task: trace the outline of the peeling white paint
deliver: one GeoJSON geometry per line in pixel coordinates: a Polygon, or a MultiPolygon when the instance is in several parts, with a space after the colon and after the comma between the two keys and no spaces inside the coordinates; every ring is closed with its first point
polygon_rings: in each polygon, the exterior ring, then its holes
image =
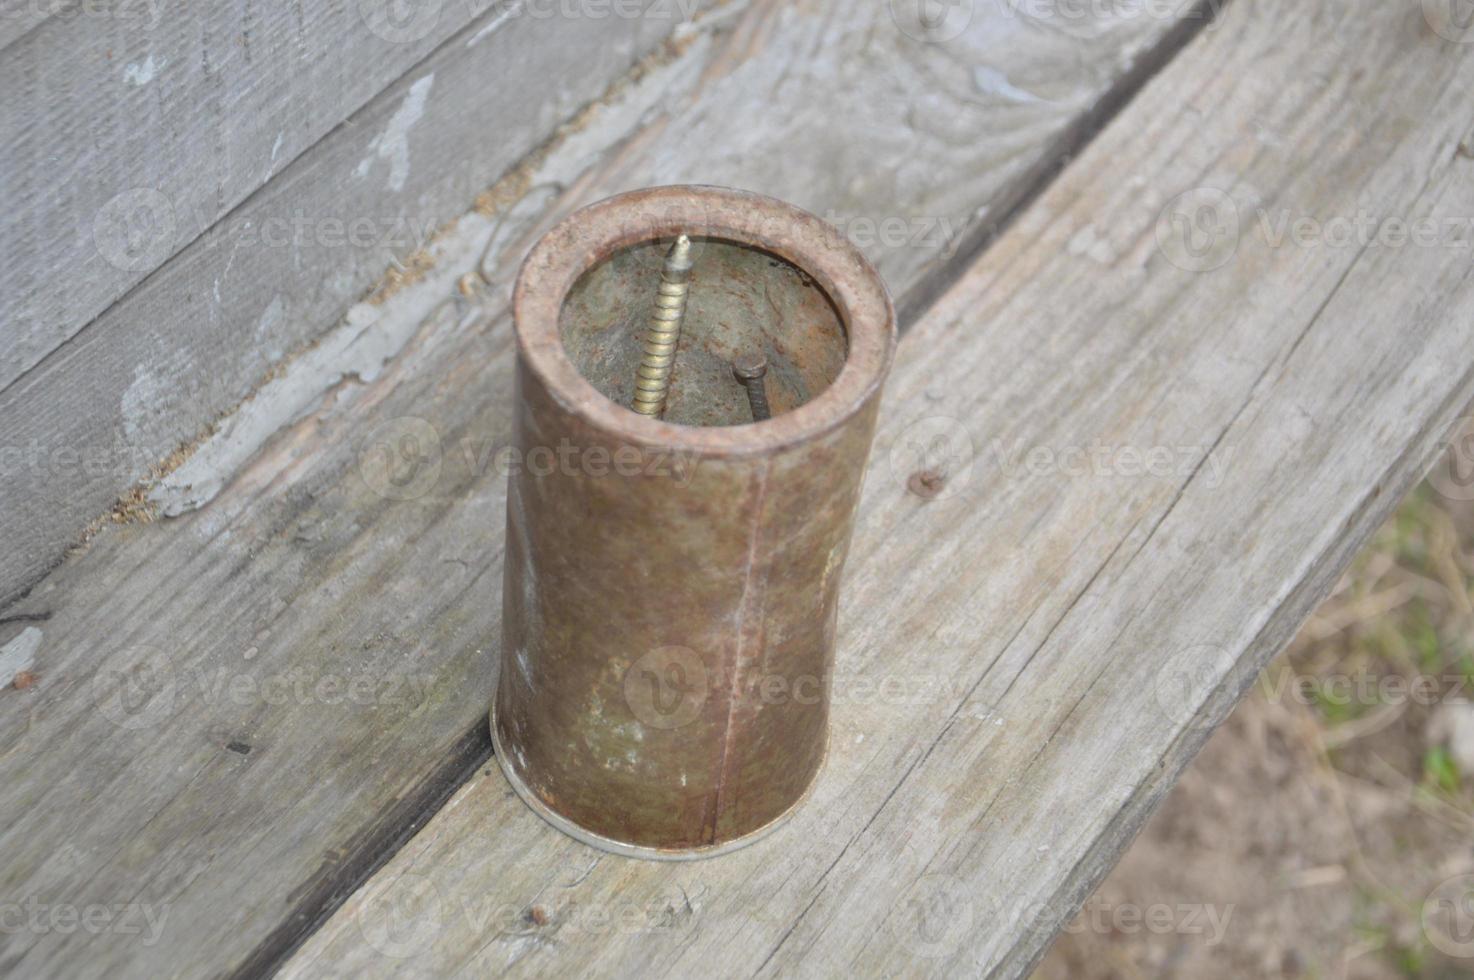
{"type": "Polygon", "coordinates": [[[1111,266],[1116,262],[1118,257],[1115,250],[1106,238],[1099,236],[1093,225],[1086,225],[1072,238],[1067,247],[1069,254],[1076,256],[1084,256],[1104,266],[1111,266]]]}
{"type": "Polygon", "coordinates": [[[158,381],[154,374],[147,369],[146,365],[140,364],[134,367],[132,382],[122,395],[120,402],[120,413],[125,437],[132,443],[141,433],[152,405],[156,404],[160,394],[158,381]]]}
{"type": "Polygon", "coordinates": [[[369,144],[370,154],[361,161],[355,171],[357,178],[367,177],[376,157],[388,161],[390,170],[387,188],[395,192],[402,191],[410,172],[409,131],[423,115],[426,103],[434,81],[435,74],[431,73],[413,83],[403,102],[388,122],[384,131],[369,144]]]}
{"type": "Polygon", "coordinates": [[[974,85],[980,94],[995,96],[1017,103],[1036,103],[1046,101],[1039,96],[1021,88],[1012,83],[1006,74],[999,70],[988,66],[979,65],[974,67],[973,72],[974,85]]]}
{"type": "Polygon", "coordinates": [[[486,37],[491,35],[505,23],[522,12],[523,5],[519,3],[513,3],[508,5],[470,38],[466,44],[467,48],[473,47],[486,37]]]}
{"type": "Polygon", "coordinates": [[[284,131],[279,133],[274,142],[271,152],[270,159],[273,163],[277,160],[284,138],[284,131]]]}
{"type": "MultiPolygon", "coordinates": [[[[173,517],[199,508],[217,496],[231,477],[249,462],[274,433],[290,425],[319,405],[324,394],[349,376],[367,384],[377,378],[385,363],[403,348],[452,291],[457,266],[451,263],[436,269],[417,289],[405,290],[381,306],[358,303],[349,310],[341,324],[248,399],[183,465],[163,478],[148,494],[163,516],[173,517]]],[[[256,329],[264,332],[285,315],[276,297],[263,312],[256,329]]],[[[442,244],[473,261],[475,247],[450,236],[442,244]]],[[[473,224],[476,241],[483,242],[490,229],[485,218],[473,224]]],[[[152,391],[153,379],[137,381],[129,390],[152,391]]],[[[139,405],[149,404],[140,396],[139,405]]]]}
{"type": "Polygon", "coordinates": [[[153,55],[149,55],[144,61],[127,65],[124,70],[124,82],[139,87],[149,84],[167,64],[167,60],[162,58],[156,60],[153,55]]]}
{"type": "MultiPolygon", "coordinates": [[[[163,516],[172,517],[200,508],[212,500],[276,433],[319,406],[323,395],[349,376],[370,383],[456,289],[456,282],[486,257],[489,243],[514,241],[542,216],[541,210],[513,207],[494,220],[475,212],[465,215],[433,245],[433,266],[423,279],[377,307],[360,303],[349,310],[343,322],[318,344],[295,359],[228,418],[221,421],[214,433],[191,457],[150,491],[149,498],[163,516]]],[[[702,34],[680,59],[657,68],[599,112],[586,128],[570,135],[547,156],[534,179],[534,193],[541,195],[570,183],[586,170],[589,158],[627,132],[671,91],[684,89],[699,75],[712,41],[702,34]]],[[[416,82],[385,133],[374,141],[375,152],[360,165],[359,174],[366,177],[374,159],[395,157],[391,144],[404,141],[410,126],[422,114],[433,74],[416,82]]],[[[159,385],[152,376],[139,376],[135,386],[137,412],[149,405],[159,385]]],[[[502,284],[510,283],[515,264],[494,262],[487,270],[502,284]]],[[[200,534],[222,533],[208,518],[197,525],[200,534]]],[[[514,492],[509,499],[510,507],[521,504],[514,492]]],[[[535,596],[536,582],[524,583],[535,596]]],[[[466,316],[481,316],[474,308],[466,316]]],[[[407,144],[404,165],[408,176],[407,144]]]]}
{"type": "Polygon", "coordinates": [[[35,627],[28,627],[0,649],[0,686],[9,686],[20,672],[31,669],[43,635],[41,630],[35,627]]]}
{"type": "Polygon", "coordinates": [[[284,317],[284,305],[281,294],[275,294],[257,323],[256,336],[259,341],[264,341],[282,321],[284,317]]]}

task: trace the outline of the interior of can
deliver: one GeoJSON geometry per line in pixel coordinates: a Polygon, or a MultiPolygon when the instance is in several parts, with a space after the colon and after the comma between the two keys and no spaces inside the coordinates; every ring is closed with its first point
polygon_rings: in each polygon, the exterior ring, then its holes
{"type": "MultiPolygon", "coordinates": [[[[733,369],[739,358],[761,355],[767,366],[760,383],[773,417],[793,410],[819,395],[839,376],[849,350],[844,321],[832,299],[815,278],[782,257],[754,245],[717,237],[692,236],[689,286],[662,421],[686,426],[715,427],[754,423],[752,395],[733,369]]],[[[637,373],[668,254],[675,240],[673,236],[639,242],[616,250],[584,272],[564,297],[557,326],[563,349],[579,373],[601,394],[622,407],[633,408],[637,373]]]]}

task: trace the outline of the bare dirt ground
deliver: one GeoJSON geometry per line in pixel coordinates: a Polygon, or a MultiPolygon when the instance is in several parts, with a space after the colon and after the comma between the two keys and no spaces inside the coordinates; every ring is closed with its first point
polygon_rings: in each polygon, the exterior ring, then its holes
{"type": "Polygon", "coordinates": [[[1474,501],[1474,484],[1436,478],[1418,488],[1363,553],[1332,596],[1211,740],[1127,854],[1046,956],[1034,980],[1093,980],[1143,978],[1449,978],[1474,976],[1474,587],[1474,501]]]}

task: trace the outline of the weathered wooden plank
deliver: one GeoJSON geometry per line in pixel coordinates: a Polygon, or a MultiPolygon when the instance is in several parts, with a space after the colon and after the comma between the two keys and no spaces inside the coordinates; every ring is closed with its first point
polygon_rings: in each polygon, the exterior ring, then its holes
{"type": "MultiPolygon", "coordinates": [[[[222,412],[242,402],[285,355],[309,339],[483,183],[509,164],[574,103],[594,96],[598,84],[691,8],[673,0],[651,6],[644,20],[506,18],[498,7],[249,201],[239,206],[47,360],[0,393],[0,491],[15,504],[0,519],[9,547],[0,556],[0,598],[13,597],[43,574],[92,519],[222,412]],[[547,75],[557,83],[532,100],[505,89],[487,99],[485,79],[492,70],[513,77],[547,75]]],[[[967,251],[995,224],[978,200],[1002,215],[1036,182],[1043,156],[1028,149],[1042,141],[1066,148],[1112,103],[1111,85],[1153,68],[1151,51],[1174,23],[1133,16],[1032,18],[1005,6],[975,14],[962,35],[942,44],[924,43],[902,34],[883,10],[866,10],[826,26],[813,10],[805,12],[807,26],[755,29],[755,43],[797,67],[765,77],[757,73],[774,62],[733,53],[730,76],[716,84],[712,110],[692,112],[662,141],[677,150],[701,149],[711,157],[693,170],[814,202],[853,223],[852,234],[890,262],[889,274],[920,269],[940,252],[967,251]],[[777,167],[749,158],[724,124],[732,111],[813,167],[777,167]],[[807,174],[830,174],[847,141],[863,131],[876,153],[873,169],[852,158],[854,179],[822,196],[803,190],[807,174]],[[833,86],[834,65],[884,66],[875,74],[845,68],[846,88],[826,101],[804,99],[800,82],[833,86]],[[934,181],[921,159],[941,161],[950,177],[934,181]],[[774,93],[784,112],[766,111],[756,92],[774,93]],[[922,93],[910,104],[896,94],[906,85],[922,93]],[[984,198],[977,192],[1005,187],[1011,196],[984,198]],[[1080,56],[1081,50],[1109,50],[1113,57],[1080,56]]],[[[21,279],[11,297],[40,295],[41,286],[77,296],[69,277],[48,274],[44,284],[21,279]]],[[[669,162],[643,168],[657,180],[679,171],[669,162]]]]}
{"type": "MultiPolygon", "coordinates": [[[[676,25],[671,19],[504,18],[493,12],[472,23],[289,166],[237,206],[242,187],[229,194],[208,167],[195,167],[191,187],[210,191],[206,218],[187,221],[194,241],[140,282],[59,349],[0,392],[0,495],[8,501],[0,520],[0,599],[34,583],[91,522],[155,466],[242,400],[293,351],[319,336],[394,263],[414,253],[438,226],[463,211],[468,200],[546,138],[559,121],[599,95],[676,25]],[[533,88],[488,85],[492,78],[546,78],[533,88]]],[[[109,275],[91,275],[97,254],[76,267],[76,280],[55,255],[30,243],[92,240],[91,193],[105,181],[56,175],[56,168],[23,157],[3,169],[20,177],[3,183],[22,228],[5,245],[36,256],[9,264],[20,272],[8,299],[46,303],[49,295],[81,297],[109,275]],[[76,223],[76,234],[57,234],[56,221],[76,223]],[[21,205],[29,198],[43,202],[38,211],[21,205]]],[[[215,115],[255,153],[271,146],[255,126],[298,128],[299,109],[275,110],[250,98],[231,99],[215,115]]],[[[153,180],[181,202],[188,196],[165,181],[170,154],[145,155],[153,180]]],[[[26,127],[61,132],[53,115],[27,109],[26,127]]],[[[112,175],[112,161],[88,155],[68,163],[112,175]]],[[[234,169],[248,164],[229,144],[219,150],[234,169]]],[[[166,103],[185,105],[198,94],[169,90],[166,103]]],[[[46,323],[73,324],[73,314],[50,311],[46,323]]],[[[343,70],[356,74],[367,57],[360,50],[343,70]]],[[[276,92],[296,104],[312,102],[298,91],[276,92]]],[[[167,78],[161,74],[150,98],[163,100],[167,78]]],[[[281,57],[297,57],[296,46],[282,40],[281,57]]],[[[67,72],[70,61],[58,59],[54,71],[67,72]]]]}
{"type": "Polygon", "coordinates": [[[0,130],[8,135],[0,149],[0,207],[8,217],[3,256],[11,287],[0,298],[0,391],[11,384],[344,120],[469,23],[476,4],[425,4],[417,17],[393,20],[385,3],[330,3],[323,0],[263,4],[244,0],[167,12],[158,0],[34,3],[0,13],[0,23],[22,33],[0,56],[0,130]]]}
{"type": "MultiPolygon", "coordinates": [[[[59,568],[6,615],[47,618],[0,629],[40,629],[24,720],[9,712],[0,768],[6,811],[19,814],[2,832],[4,894],[82,905],[124,900],[169,911],[163,938],[34,934],[0,936],[0,964],[16,969],[74,974],[225,971],[272,964],[416,825],[408,815],[434,804],[466,763],[485,758],[484,724],[497,630],[504,482],[494,452],[508,440],[509,336],[501,300],[527,235],[552,214],[658,169],[669,178],[745,181],[735,153],[715,174],[707,159],[714,146],[680,138],[683,122],[718,97],[732,107],[725,146],[755,116],[801,101],[850,105],[850,90],[895,62],[958,57],[943,46],[920,48],[895,31],[883,7],[758,6],[720,40],[698,35],[680,56],[623,90],[513,182],[534,188],[519,204],[490,218],[472,215],[441,243],[444,255],[425,279],[323,341],[344,351],[346,365],[285,371],[179,470],[190,479],[161,488],[187,511],[199,486],[230,480],[208,506],[168,523],[108,530],[83,555],[59,568]],[[373,448],[416,413],[428,413],[439,435],[438,476],[426,493],[407,501],[378,496],[373,448]],[[250,455],[279,398],[312,405],[237,472],[227,462],[250,455]],[[492,282],[475,304],[455,290],[457,279],[480,262],[492,282]],[[827,44],[852,57],[819,67],[827,44]],[[786,72],[804,76],[806,83],[772,90],[786,72]],[[755,78],[765,80],[760,99],[743,94],[755,78]],[[355,360],[364,343],[379,353],[355,360]]],[[[955,203],[964,218],[995,201],[1016,199],[1046,158],[1105,105],[1113,105],[1172,25],[1141,20],[1093,30],[1061,48],[1058,32],[978,8],[979,65],[1022,69],[1033,50],[1061,74],[1095,80],[1094,99],[1077,93],[1076,114],[1039,123],[1033,164],[983,144],[950,149],[932,177],[973,187],[974,198],[955,203]]],[[[789,188],[808,207],[857,215],[926,214],[881,183],[876,197],[852,195],[848,173],[830,166],[789,188]]],[[[818,134],[838,147],[854,119],[823,120],[805,109],[790,132],[767,124],[763,142],[745,143],[754,161],[818,134]]],[[[899,293],[918,288],[946,252],[906,272],[904,244],[875,249],[899,293]]],[[[849,172],[864,174],[876,159],[859,148],[837,158],[849,172]]],[[[928,184],[907,185],[902,193],[930,193],[928,184]]]]}
{"type": "Polygon", "coordinates": [[[1022,976],[1104,873],[1187,761],[1439,450],[1451,423],[1474,395],[1474,281],[1467,230],[1474,205],[1466,105],[1474,56],[1428,31],[1414,7],[1363,0],[1335,10],[1276,0],[1229,7],[1223,23],[1184,52],[903,340],[848,573],[831,755],[814,797],[780,833],[722,860],[673,867],[603,856],[554,833],[522,806],[493,767],[482,772],[305,945],[282,975],[869,975],[1022,976]],[[936,500],[907,491],[909,473],[924,464],[950,471],[936,500]],[[1340,237],[1364,208],[1372,214],[1368,243],[1340,237]],[[916,450],[942,437],[953,449],[924,462],[916,450]]]}

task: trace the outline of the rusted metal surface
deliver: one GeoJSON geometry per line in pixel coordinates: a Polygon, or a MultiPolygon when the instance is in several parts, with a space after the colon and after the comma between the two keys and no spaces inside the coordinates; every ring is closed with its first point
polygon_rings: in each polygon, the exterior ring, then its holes
{"type": "Polygon", "coordinates": [[[514,299],[518,354],[516,410],[520,465],[510,474],[502,666],[490,724],[507,777],[532,807],[562,829],[598,846],[645,857],[695,857],[737,847],[773,826],[801,800],[824,760],[840,581],[884,380],[895,346],[894,312],[879,277],[856,250],[817,218],[768,198],[717,188],[674,186],[622,195],[574,214],[534,247],[523,268],[514,299]],[[694,241],[690,296],[665,420],[641,416],[629,408],[639,334],[622,325],[642,322],[658,287],[660,263],[676,234],[694,241]],[[766,356],[773,417],[755,424],[731,361],[757,348],[766,356]],[[725,399],[720,409],[696,410],[700,398],[725,399]]]}
{"type": "Polygon", "coordinates": [[[767,371],[766,357],[759,352],[740,356],[733,363],[734,375],[746,390],[753,422],[763,421],[771,417],[771,410],[767,397],[764,379],[767,371]]]}

